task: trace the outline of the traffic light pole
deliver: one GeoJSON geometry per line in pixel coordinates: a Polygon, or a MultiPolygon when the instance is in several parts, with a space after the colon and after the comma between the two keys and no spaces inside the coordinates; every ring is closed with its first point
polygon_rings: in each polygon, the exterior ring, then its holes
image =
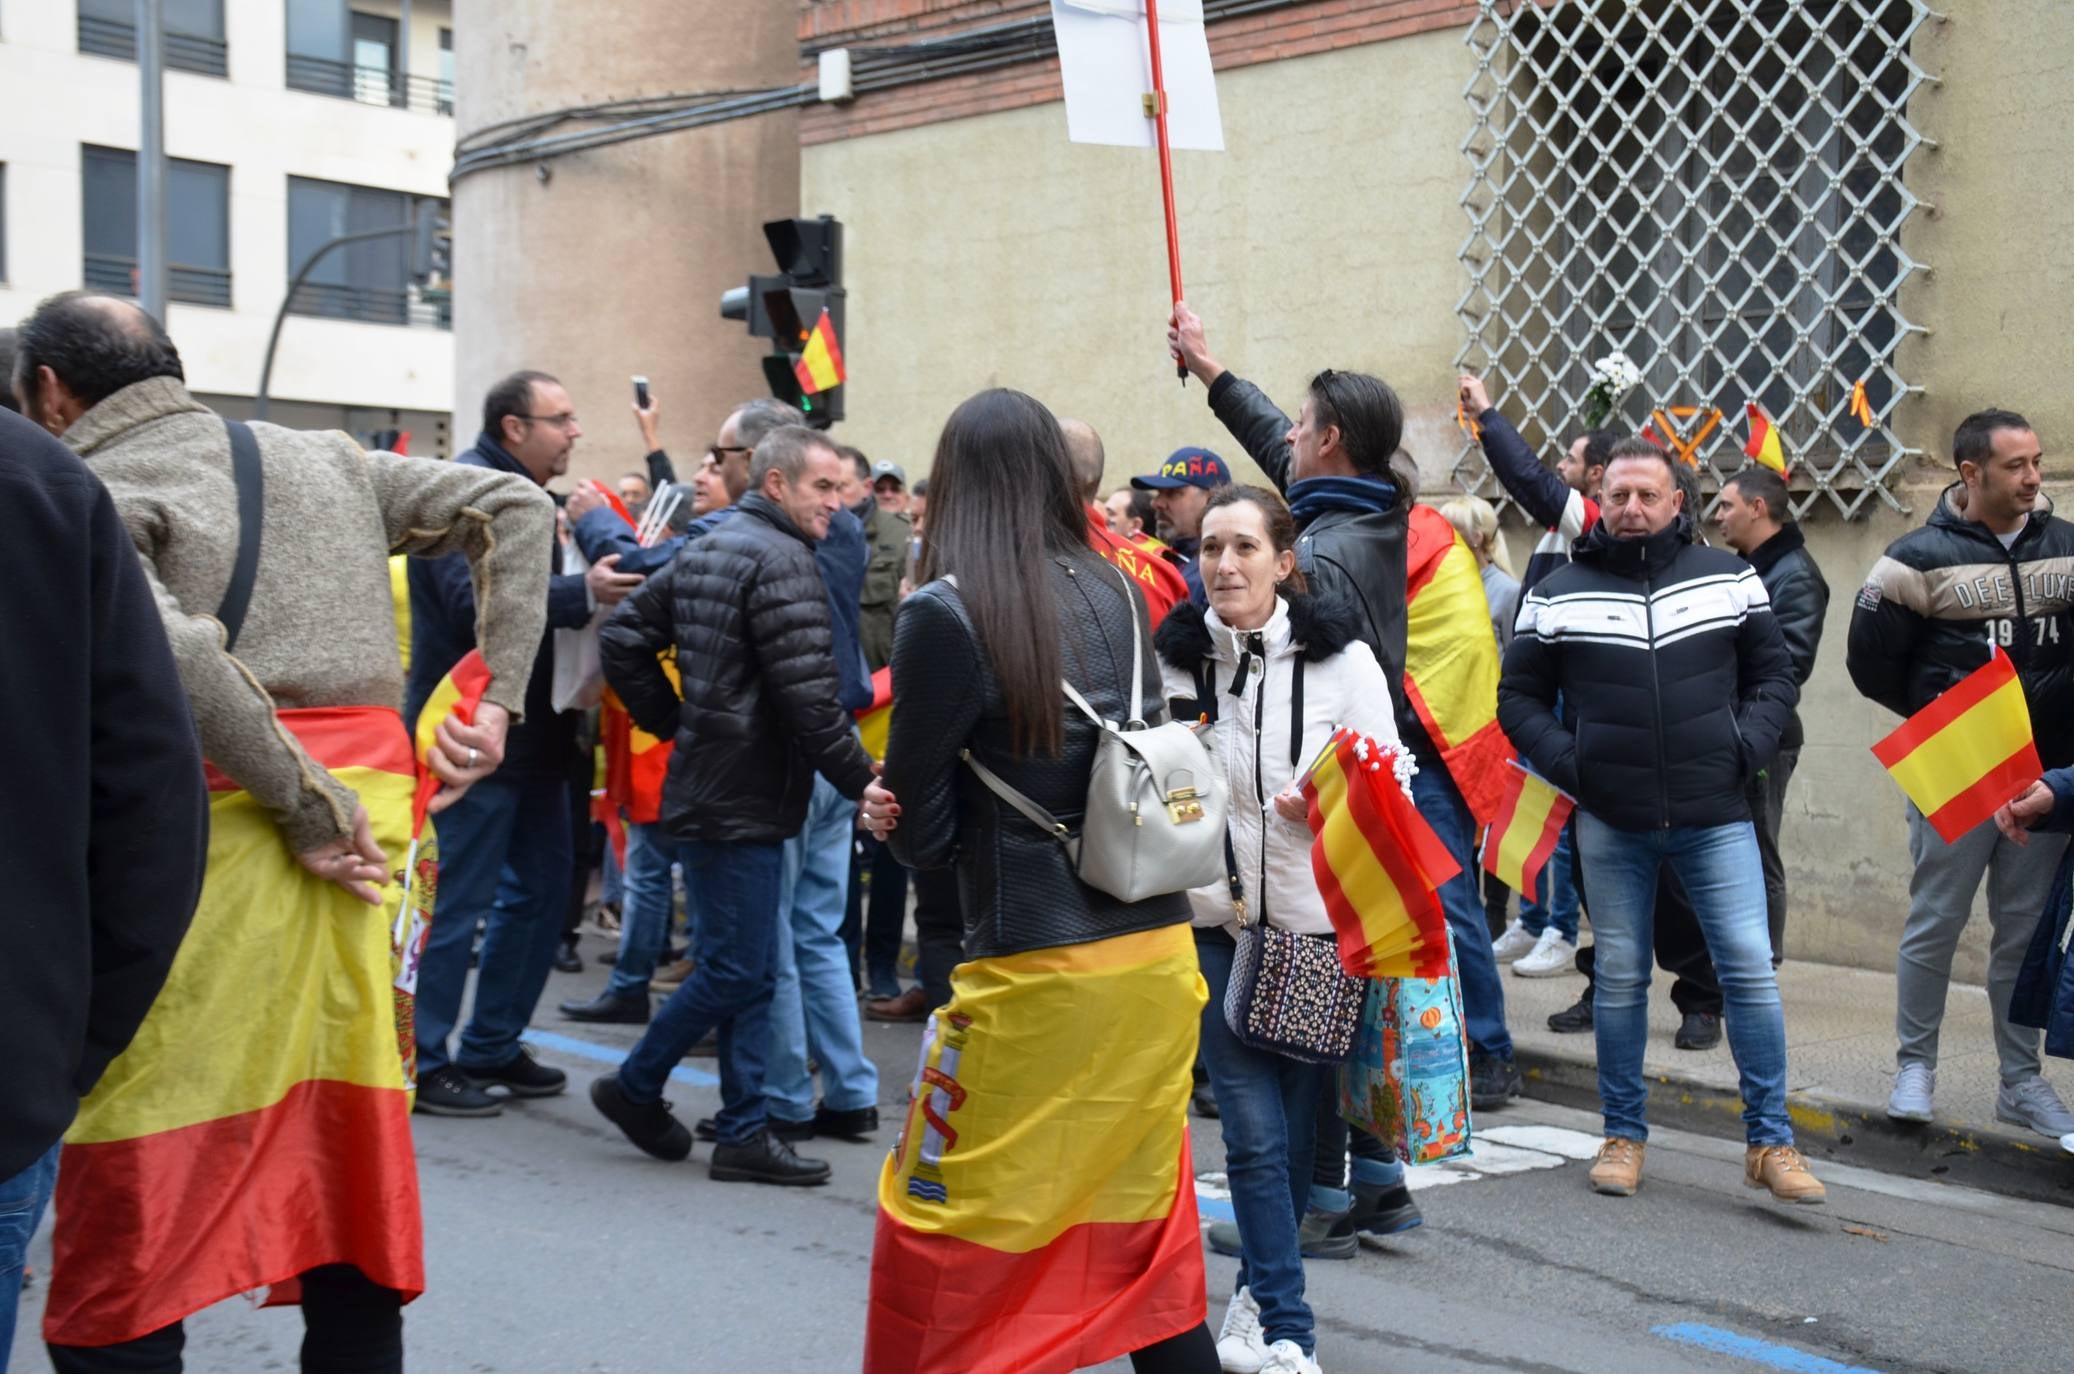
{"type": "Polygon", "coordinates": [[[291,303],[313,269],[335,249],[357,242],[414,234],[417,226],[414,221],[399,226],[356,232],[332,239],[311,253],[293,277],[274,318],[263,360],[262,370],[255,397],[255,419],[268,419],[270,398],[270,379],[278,342],[291,303]]]}

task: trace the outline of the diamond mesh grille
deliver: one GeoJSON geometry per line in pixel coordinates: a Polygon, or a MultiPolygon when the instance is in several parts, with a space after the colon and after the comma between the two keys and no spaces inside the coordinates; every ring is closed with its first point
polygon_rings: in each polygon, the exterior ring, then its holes
{"type": "MultiPolygon", "coordinates": [[[[1465,37],[1478,66],[1464,93],[1475,118],[1462,146],[1473,171],[1462,201],[1472,225],[1459,253],[1471,280],[1457,307],[1468,335],[1457,364],[1486,375],[1495,403],[1545,456],[1585,427],[1590,365],[1617,349],[1639,366],[1643,380],[1609,423],[1634,431],[1657,409],[1692,405],[1725,417],[1696,451],[1707,488],[1743,465],[1744,402],[1758,401],[1777,422],[1792,469],[1796,514],[1825,499],[1851,519],[1874,497],[1904,511],[1888,480],[1914,452],[1890,426],[1898,400],[1913,388],[1896,367],[1896,349],[1917,326],[1900,309],[1901,285],[1925,267],[1902,250],[1901,229],[1921,204],[1902,179],[1907,158],[1930,141],[1908,119],[1909,100],[1930,78],[1911,58],[1911,39],[1935,15],[1919,0],[1484,0],[1465,37]],[[1863,380],[1872,425],[1851,415],[1852,384],[1863,380]]],[[[1466,444],[1454,472],[1465,487],[1497,501],[1504,496],[1478,448],[1466,444]]]]}

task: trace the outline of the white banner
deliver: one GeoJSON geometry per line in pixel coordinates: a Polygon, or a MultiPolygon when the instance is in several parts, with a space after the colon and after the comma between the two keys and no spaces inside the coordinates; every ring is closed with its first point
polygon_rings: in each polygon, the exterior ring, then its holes
{"type": "MultiPolygon", "coordinates": [[[[1072,142],[1148,148],[1156,145],[1154,121],[1145,114],[1143,97],[1152,92],[1148,29],[1143,0],[1051,0],[1072,142]]],[[[1200,0],[1159,0],[1163,78],[1167,94],[1169,142],[1174,149],[1223,151],[1224,143],[1200,0]]]]}

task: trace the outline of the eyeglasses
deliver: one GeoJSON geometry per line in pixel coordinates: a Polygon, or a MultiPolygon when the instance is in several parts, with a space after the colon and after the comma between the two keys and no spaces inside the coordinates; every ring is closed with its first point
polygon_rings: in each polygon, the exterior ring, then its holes
{"type": "Polygon", "coordinates": [[[716,464],[724,462],[727,456],[733,454],[747,455],[753,452],[752,448],[745,446],[724,446],[715,444],[709,447],[706,455],[716,464]]]}
{"type": "Polygon", "coordinates": [[[525,420],[550,424],[565,430],[576,426],[578,417],[572,412],[552,415],[524,415],[517,417],[525,420]]]}

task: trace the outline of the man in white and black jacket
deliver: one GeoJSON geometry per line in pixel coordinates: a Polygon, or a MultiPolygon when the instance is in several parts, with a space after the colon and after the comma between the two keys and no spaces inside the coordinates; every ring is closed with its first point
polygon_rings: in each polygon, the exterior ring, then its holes
{"type": "Polygon", "coordinates": [[[1597,1191],[1630,1196],[1639,1185],[1646,1128],[1647,985],[1658,869],[1669,864],[1692,899],[1724,989],[1726,1032],[1739,1070],[1747,1124],[1746,1181],[1787,1202],[1820,1202],[1825,1192],[1795,1148],[1786,1109],[1784,1020],[1772,966],[1759,859],[1745,786],[1771,759],[1798,697],[1792,665],[1758,573],[1734,555],[1690,543],[1688,515],[1669,460],[1655,444],[1635,438],[1617,443],[1609,455],[1600,525],[1576,545],[1572,565],[1550,574],[1526,597],[1499,688],[1500,723],[1537,772],[1578,799],[1576,835],[1590,890],[1598,956],[1594,1015],[1606,1140],[1590,1173],[1597,1191]]]}

